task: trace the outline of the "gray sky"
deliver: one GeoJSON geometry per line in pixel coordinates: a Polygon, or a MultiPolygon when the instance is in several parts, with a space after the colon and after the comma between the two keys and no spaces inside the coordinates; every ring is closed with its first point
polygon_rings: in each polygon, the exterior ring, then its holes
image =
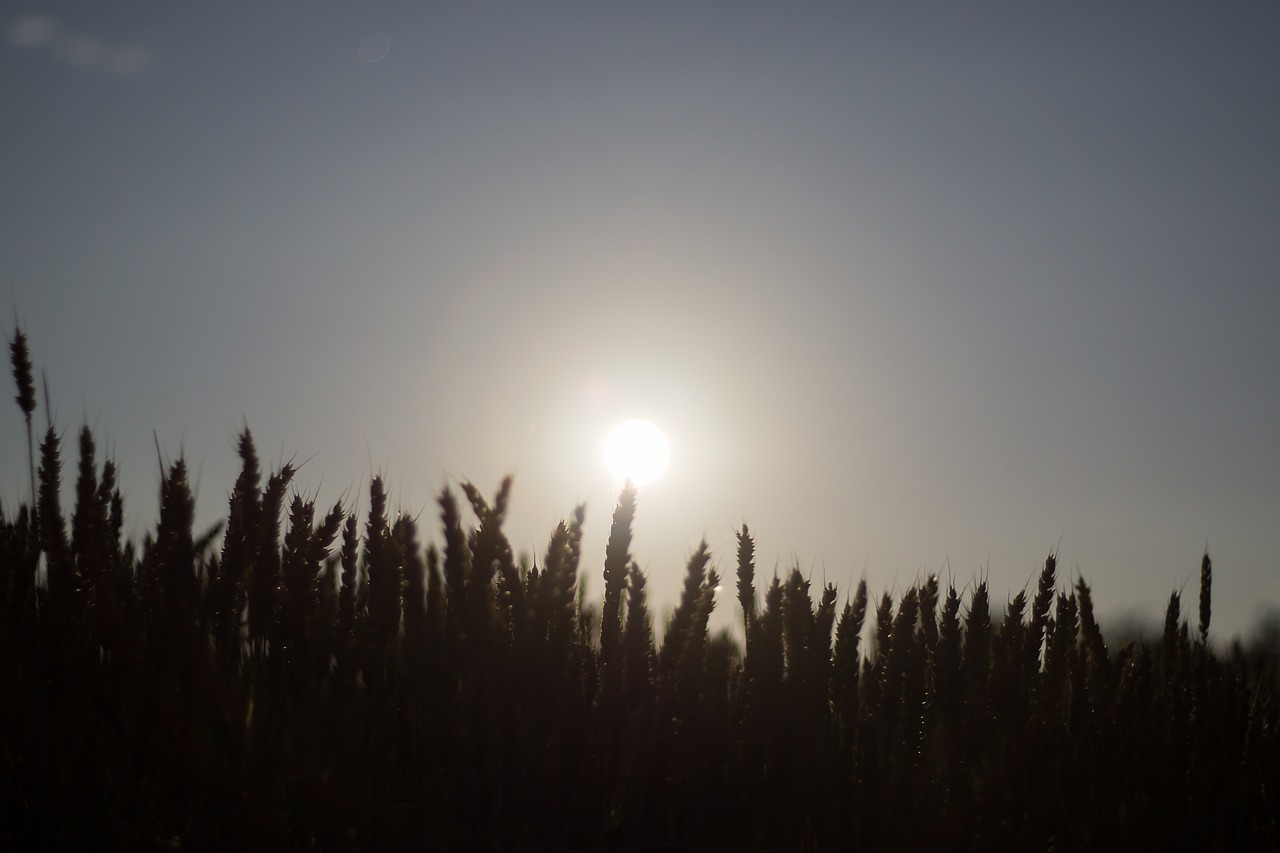
{"type": "MultiPolygon", "coordinates": [[[[40,3],[0,19],[0,278],[26,328],[69,440],[86,418],[122,467],[134,536],[155,522],[158,475],[151,430],[171,456],[183,448],[200,473],[200,520],[221,515],[236,474],[235,431],[247,420],[265,462],[309,458],[297,482],[324,503],[364,494],[370,473],[385,473],[399,507],[435,518],[434,493],[463,477],[489,491],[514,471],[513,544],[540,557],[553,524],[582,499],[589,503],[585,567],[597,595],[613,487],[600,454],[607,429],[627,417],[650,417],[673,446],[668,473],[641,492],[635,547],[659,611],[674,605],[686,558],[703,535],[731,573],[734,527],[746,520],[756,533],[762,574],[798,565],[847,589],[864,571],[873,591],[899,591],[931,570],[964,585],[987,572],[997,601],[1024,585],[1058,541],[1063,572],[1083,571],[1105,615],[1135,609],[1156,619],[1174,586],[1193,610],[1200,553],[1207,542],[1215,561],[1214,634],[1246,630],[1261,603],[1280,601],[1275,531],[1280,527],[1280,238],[1280,7],[1273,4],[887,4],[40,3]]],[[[1,439],[0,500],[10,507],[27,492],[22,414],[12,405],[1,439]]],[[[723,625],[738,609],[728,586],[717,607],[723,625]]]]}

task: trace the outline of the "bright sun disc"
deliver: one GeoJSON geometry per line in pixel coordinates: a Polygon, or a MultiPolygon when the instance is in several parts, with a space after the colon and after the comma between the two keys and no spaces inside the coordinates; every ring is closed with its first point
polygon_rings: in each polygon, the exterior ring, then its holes
{"type": "Polygon", "coordinates": [[[629,479],[635,486],[641,486],[653,481],[663,472],[668,462],[669,450],[667,440],[659,428],[647,420],[637,419],[622,423],[611,432],[605,444],[605,459],[613,475],[620,481],[629,479]]]}

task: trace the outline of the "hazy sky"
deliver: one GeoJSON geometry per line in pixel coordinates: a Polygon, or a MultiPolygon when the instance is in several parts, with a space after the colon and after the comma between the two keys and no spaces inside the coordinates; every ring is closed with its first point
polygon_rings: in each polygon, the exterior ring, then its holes
{"type": "MultiPolygon", "coordinates": [[[[428,516],[433,537],[439,487],[466,477],[490,493],[506,471],[517,475],[509,533],[517,549],[541,555],[554,522],[588,501],[584,567],[597,596],[613,487],[600,453],[607,429],[627,417],[649,417],[667,432],[673,451],[668,474],[641,492],[635,546],[659,613],[674,604],[686,559],[703,535],[731,574],[734,528],[745,520],[756,533],[762,574],[798,565],[847,589],[864,571],[873,592],[901,589],[933,570],[963,586],[988,573],[997,602],[1025,584],[1059,540],[1064,584],[1078,566],[1105,613],[1161,613],[1170,589],[1184,585],[1190,613],[1204,544],[1215,558],[1214,634],[1246,630],[1262,602],[1280,602],[1280,154],[1280,7],[1275,4],[1045,4],[371,3],[39,3],[0,19],[0,278],[28,332],[69,442],[86,419],[123,469],[133,536],[155,522],[159,472],[151,431],[171,457],[182,448],[199,472],[202,525],[221,515],[236,474],[235,433],[247,421],[266,463],[307,459],[297,483],[324,503],[365,496],[370,473],[385,473],[398,507],[428,516]]],[[[9,508],[28,492],[23,418],[13,404],[4,419],[0,498],[9,508]]],[[[738,610],[728,585],[716,610],[723,623],[738,610]]]]}

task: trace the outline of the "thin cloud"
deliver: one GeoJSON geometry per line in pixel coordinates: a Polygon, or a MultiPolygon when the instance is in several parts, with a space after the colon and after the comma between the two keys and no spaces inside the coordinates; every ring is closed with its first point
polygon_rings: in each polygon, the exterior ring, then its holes
{"type": "Polygon", "coordinates": [[[150,54],[144,49],[136,46],[127,46],[112,50],[105,59],[103,68],[110,72],[122,76],[131,76],[141,73],[147,69],[151,62],[150,54]]]}
{"type": "Polygon", "coordinates": [[[93,34],[64,29],[54,18],[38,15],[26,15],[13,21],[7,30],[7,40],[12,46],[38,51],[76,68],[100,72],[119,77],[135,77],[147,71],[153,63],[151,52],[138,45],[114,43],[93,34]]]}
{"type": "Polygon", "coordinates": [[[100,62],[105,53],[104,46],[94,37],[81,34],[63,36],[58,53],[59,57],[70,64],[78,67],[87,68],[93,67],[100,62]]]}

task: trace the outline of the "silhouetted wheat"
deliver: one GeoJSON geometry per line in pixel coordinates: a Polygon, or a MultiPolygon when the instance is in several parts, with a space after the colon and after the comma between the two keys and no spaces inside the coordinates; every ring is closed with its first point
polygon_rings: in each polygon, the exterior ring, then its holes
{"type": "Polygon", "coordinates": [[[36,493],[34,459],[34,443],[32,419],[36,404],[33,371],[26,335],[20,327],[15,329],[14,337],[10,344],[10,353],[13,376],[17,387],[16,401],[24,417],[27,436],[31,493],[33,501],[36,493]]]}
{"type": "MultiPolygon", "coordinates": [[[[121,540],[122,503],[113,462],[98,463],[92,432],[81,429],[70,534],[61,508],[61,438],[52,424],[43,439],[30,504],[0,518],[0,829],[7,848],[61,847],[348,850],[423,847],[499,849],[1275,849],[1280,843],[1280,752],[1274,660],[1209,644],[1211,561],[1201,561],[1198,631],[1193,641],[1176,591],[1169,601],[1161,640],[1107,649],[1086,581],[1059,590],[1055,555],[1049,554],[1032,595],[1019,590],[994,625],[985,581],[965,595],[931,577],[877,602],[867,650],[861,643],[869,602],[865,580],[841,609],[834,585],[814,594],[799,568],[771,580],[758,602],[754,543],[745,524],[737,534],[736,590],[746,648],[708,630],[721,577],[705,542],[690,556],[679,604],[661,637],[654,637],[644,575],[630,553],[637,493],[623,488],[604,551],[600,607],[582,597],[582,506],[554,529],[541,562],[517,565],[503,530],[513,484],[506,478],[491,499],[464,482],[470,518],[447,488],[439,497],[443,550],[423,543],[415,520],[389,511],[383,479],[372,479],[363,536],[355,512],[338,504],[318,518],[314,502],[290,491],[290,465],[262,479],[249,430],[236,439],[242,469],[231,492],[225,526],[196,537],[186,462],[179,458],[162,469],[160,519],[139,547],[121,540]]],[[[34,401],[24,335],[10,343],[20,409],[29,424],[34,401]]]]}

